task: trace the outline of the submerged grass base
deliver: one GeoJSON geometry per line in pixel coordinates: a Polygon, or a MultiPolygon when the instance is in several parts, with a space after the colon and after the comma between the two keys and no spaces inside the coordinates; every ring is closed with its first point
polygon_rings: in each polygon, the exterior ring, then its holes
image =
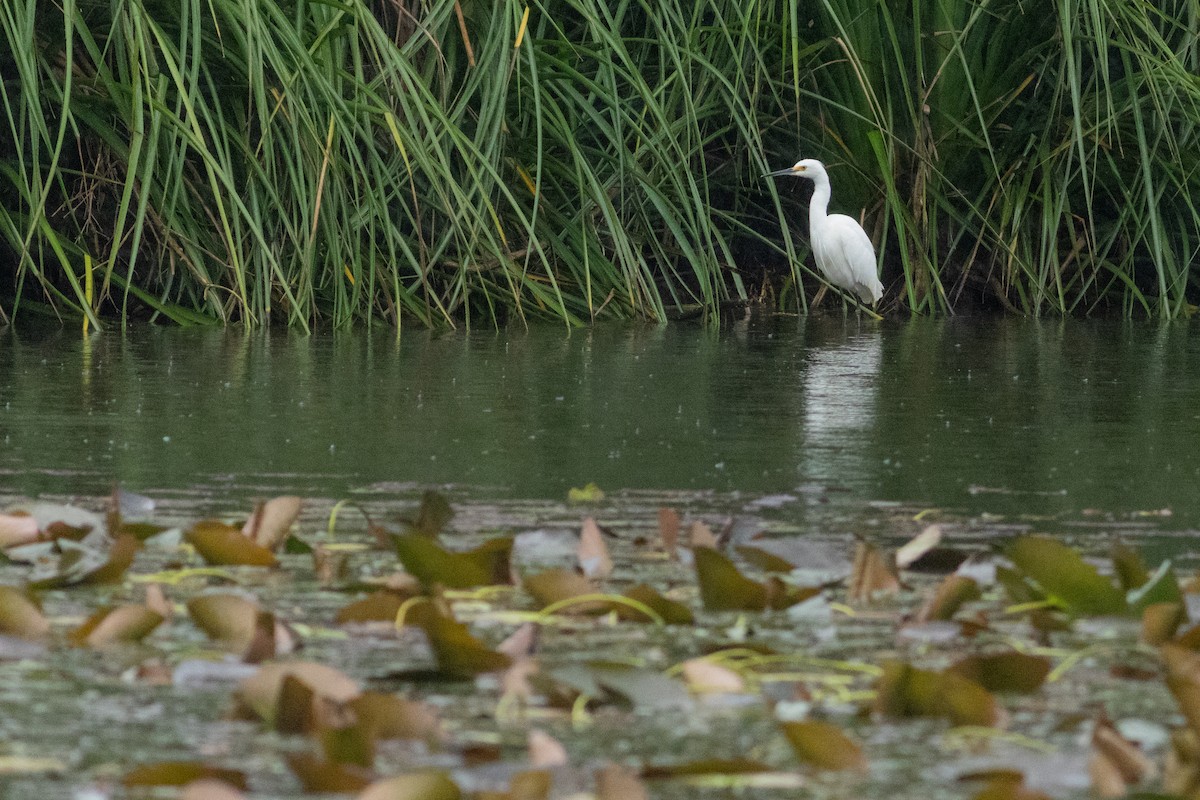
{"type": "Polygon", "coordinates": [[[1182,316],[1197,302],[1200,176],[1190,158],[1200,148],[1199,13],[1191,0],[1151,5],[1124,0],[1059,1],[1050,9],[983,0],[900,10],[865,0],[774,4],[541,0],[530,5],[442,0],[418,6],[389,2],[251,4],[192,0],[180,4],[6,3],[0,21],[0,320],[27,313],[164,321],[346,326],[365,319],[435,326],[551,317],[573,325],[604,317],[663,319],[748,301],[801,310],[819,283],[807,265],[805,198],[759,177],[803,154],[830,164],[836,210],[862,216],[880,251],[886,308],[922,313],[991,305],[1029,314],[1117,310],[1128,315],[1182,316]]]}

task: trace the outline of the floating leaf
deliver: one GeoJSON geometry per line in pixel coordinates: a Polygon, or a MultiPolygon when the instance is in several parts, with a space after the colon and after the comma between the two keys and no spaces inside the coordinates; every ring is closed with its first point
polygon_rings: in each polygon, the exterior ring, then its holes
{"type": "Polygon", "coordinates": [[[162,616],[143,605],[124,605],[117,607],[106,607],[97,611],[78,628],[71,632],[70,639],[73,644],[80,646],[100,647],[116,642],[138,642],[160,625],[163,620],[162,616]]]}
{"type": "Polygon", "coordinates": [[[336,618],[337,624],[357,623],[379,621],[393,623],[401,606],[409,598],[416,596],[415,592],[390,589],[381,589],[362,599],[349,604],[338,611],[336,618]]]}
{"type": "Polygon", "coordinates": [[[427,703],[408,700],[395,695],[376,692],[365,692],[349,703],[361,727],[373,739],[415,739],[433,742],[442,739],[442,725],[436,709],[427,703]]]}
{"type": "Polygon", "coordinates": [[[749,563],[765,572],[789,573],[796,567],[793,563],[775,554],[756,546],[750,545],[740,545],[735,548],[740,556],[749,563]]]}
{"type": "Polygon", "coordinates": [[[215,520],[205,520],[197,523],[185,534],[185,538],[209,564],[220,565],[235,565],[273,567],[277,565],[277,560],[272,552],[256,543],[245,535],[237,528],[215,520]]]}
{"type": "Polygon", "coordinates": [[[867,761],[860,747],[835,725],[816,720],[781,723],[781,727],[798,760],[817,768],[831,770],[866,769],[867,761]]]}
{"type": "Polygon", "coordinates": [[[353,764],[331,762],[310,753],[289,753],[284,755],[289,767],[308,793],[345,793],[361,791],[371,784],[376,778],[373,770],[353,764]]]}
{"type": "Polygon", "coordinates": [[[188,612],[194,623],[223,648],[238,653],[244,652],[255,635],[257,618],[262,609],[257,603],[242,596],[233,594],[209,594],[192,598],[187,604],[188,612]]]}
{"type": "Polygon", "coordinates": [[[258,504],[254,512],[242,528],[241,533],[257,545],[269,551],[276,551],[288,537],[289,532],[299,515],[302,505],[301,498],[293,496],[280,496],[258,504]]]}
{"type": "Polygon", "coordinates": [[[0,586],[0,634],[31,639],[43,638],[50,630],[50,624],[37,604],[20,590],[9,586],[0,586]]]}
{"type": "Polygon", "coordinates": [[[916,622],[949,621],[965,602],[977,600],[982,596],[978,585],[974,579],[951,573],[942,581],[935,592],[916,615],[916,622]]]}
{"type": "Polygon", "coordinates": [[[459,800],[462,796],[461,791],[451,778],[444,772],[438,771],[412,773],[379,781],[370,785],[358,796],[357,800],[459,800]]]}
{"type": "Polygon", "coordinates": [[[955,674],[975,682],[989,691],[1002,692],[1030,693],[1037,690],[1044,682],[1052,667],[1050,659],[1010,650],[991,654],[969,656],[955,663],[945,672],[955,674]]]}
{"type": "Polygon", "coordinates": [[[578,561],[583,573],[586,577],[601,579],[608,577],[612,573],[613,563],[606,544],[600,527],[593,518],[589,516],[584,520],[577,548],[578,561]]]}
{"type": "MultiPolygon", "coordinates": [[[[522,587],[543,607],[576,597],[594,594],[596,590],[592,583],[584,576],[574,571],[562,569],[552,569],[522,578],[522,587]]],[[[585,614],[590,613],[602,613],[610,607],[602,602],[589,602],[570,606],[563,610],[567,613],[585,614]]]]}
{"type": "Polygon", "coordinates": [[[706,609],[713,611],[742,610],[764,610],[767,606],[767,590],[763,585],[744,576],[729,559],[711,547],[694,547],[694,562],[701,599],[706,609]]]}
{"type": "Polygon", "coordinates": [[[392,541],[398,556],[406,571],[426,585],[439,584],[453,590],[511,583],[510,560],[513,538],[505,537],[489,540],[473,550],[464,552],[447,551],[435,542],[421,535],[392,535],[392,541]]]}
{"type": "Polygon", "coordinates": [[[353,765],[365,768],[373,767],[374,760],[374,743],[367,729],[357,724],[350,724],[337,727],[323,727],[319,731],[321,745],[326,759],[332,763],[353,765]]]}
{"type": "Polygon", "coordinates": [[[106,551],[70,541],[63,541],[51,546],[59,548],[61,553],[56,562],[50,564],[48,568],[49,574],[43,575],[39,569],[28,582],[29,587],[36,590],[58,588],[74,585],[93,585],[119,582],[133,561],[141,543],[131,536],[119,536],[106,551]]]}
{"type": "Polygon", "coordinates": [[[573,503],[598,503],[604,500],[605,494],[596,483],[590,482],[583,487],[579,488],[572,487],[568,491],[568,502],[573,503]]]}
{"type": "MultiPolygon", "coordinates": [[[[690,625],[694,623],[694,617],[690,609],[683,604],[665,597],[648,585],[640,584],[624,592],[625,596],[651,609],[668,625],[690,625]]],[[[648,622],[646,615],[638,610],[625,605],[617,605],[613,608],[622,620],[648,622]]]]}
{"type": "Polygon", "coordinates": [[[531,769],[517,772],[511,776],[507,790],[503,791],[477,791],[471,795],[474,800],[548,800],[553,784],[553,776],[549,770],[543,769],[531,769]]]}
{"type": "Polygon", "coordinates": [[[1185,648],[1173,643],[1168,643],[1160,647],[1160,653],[1167,671],[1166,684],[1176,701],[1192,732],[1200,736],[1200,653],[1185,648]]]}
{"type": "Polygon", "coordinates": [[[193,761],[166,761],[136,767],[125,774],[122,781],[125,787],[146,786],[183,786],[199,780],[208,779],[220,780],[240,790],[247,789],[246,777],[241,771],[216,767],[203,762],[193,761]]]}
{"type": "Polygon", "coordinates": [[[956,725],[996,726],[1002,719],[1002,710],[990,693],[976,682],[956,674],[919,669],[898,661],[884,661],[883,672],[876,685],[875,710],[892,717],[932,716],[949,718],[956,725]]]}
{"type": "Polygon", "coordinates": [[[1103,576],[1076,551],[1050,537],[1029,535],[1015,539],[1005,552],[1022,573],[1037,583],[1050,598],[1072,613],[1086,615],[1121,615],[1130,612],[1124,593],[1108,578],[1103,576]]]}
{"type": "Polygon", "coordinates": [[[894,593],[900,586],[894,563],[894,557],[885,554],[872,544],[860,541],[856,548],[848,590],[849,600],[857,602],[868,602],[878,594],[894,593]]]}
{"type": "Polygon", "coordinates": [[[504,669],[512,663],[509,656],[488,648],[471,634],[467,625],[459,622],[447,613],[442,613],[434,602],[426,602],[411,607],[403,623],[420,627],[425,631],[436,660],[439,672],[450,678],[468,678],[478,674],[504,669]]]}
{"type": "Polygon", "coordinates": [[[1170,602],[1150,604],[1143,611],[1140,637],[1141,641],[1152,646],[1158,646],[1172,639],[1181,625],[1187,621],[1186,607],[1182,603],[1170,602]]]}
{"type": "Polygon", "coordinates": [[[1031,789],[1025,785],[1023,776],[1018,773],[1014,776],[998,775],[987,782],[984,788],[973,796],[971,800],[1052,800],[1049,796],[1041,792],[1031,789]]]}
{"type": "Polygon", "coordinates": [[[1092,753],[1088,766],[1093,792],[1100,797],[1125,797],[1132,787],[1156,776],[1157,772],[1155,765],[1137,746],[1122,736],[1106,716],[1102,716],[1095,722],[1091,739],[1092,753]]]}
{"type": "Polygon", "coordinates": [[[315,662],[296,661],[265,664],[255,673],[241,682],[234,696],[243,708],[273,727],[280,712],[280,695],[286,678],[290,677],[300,681],[311,689],[315,698],[325,698],[339,704],[350,702],[360,694],[358,684],[342,672],[332,667],[315,662]]]}

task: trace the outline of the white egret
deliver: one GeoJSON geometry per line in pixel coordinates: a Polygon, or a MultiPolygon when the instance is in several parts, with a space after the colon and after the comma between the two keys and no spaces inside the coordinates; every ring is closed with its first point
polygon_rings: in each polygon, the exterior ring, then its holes
{"type": "Polygon", "coordinates": [[[763,177],[792,176],[811,180],[814,184],[809,211],[810,244],[819,270],[831,284],[857,294],[864,303],[875,304],[881,299],[883,288],[876,274],[876,255],[871,241],[859,223],[851,217],[840,214],[827,215],[827,209],[831,194],[830,182],[824,165],[816,159],[803,159],[788,168],[769,173],[763,177]]]}

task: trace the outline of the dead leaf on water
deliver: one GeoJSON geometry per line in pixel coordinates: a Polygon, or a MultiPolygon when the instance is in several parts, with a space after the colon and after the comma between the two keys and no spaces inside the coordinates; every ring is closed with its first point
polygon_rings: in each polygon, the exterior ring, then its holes
{"type": "Polygon", "coordinates": [[[900,569],[907,569],[911,565],[916,562],[941,543],[942,537],[941,525],[933,524],[928,526],[918,535],[897,549],[895,556],[895,564],[900,569]]]}

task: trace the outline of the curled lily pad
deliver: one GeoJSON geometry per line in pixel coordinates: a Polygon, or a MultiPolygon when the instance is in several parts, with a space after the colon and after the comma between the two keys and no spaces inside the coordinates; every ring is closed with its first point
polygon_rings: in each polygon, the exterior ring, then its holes
{"type": "Polygon", "coordinates": [[[860,541],[856,548],[848,590],[850,600],[858,602],[869,602],[877,595],[894,593],[901,587],[897,574],[894,554],[885,552],[870,543],[860,541]]]}
{"type": "Polygon", "coordinates": [[[978,599],[982,596],[979,586],[974,579],[951,573],[941,582],[934,593],[918,612],[915,619],[919,622],[942,621],[950,620],[964,603],[978,599]]]}
{"type": "Polygon", "coordinates": [[[369,786],[358,796],[357,800],[460,800],[462,793],[458,786],[444,771],[429,771],[398,776],[375,782],[369,786]]]}
{"type": "Polygon", "coordinates": [[[1007,650],[1001,652],[968,656],[949,667],[946,671],[974,681],[989,691],[1002,692],[1030,693],[1039,689],[1049,674],[1052,666],[1048,658],[1019,652],[1014,650],[1007,650]]]}
{"type": "Polygon", "coordinates": [[[407,600],[415,596],[415,592],[390,589],[381,589],[357,601],[351,603],[339,610],[335,620],[339,624],[370,622],[376,621],[393,623],[401,606],[407,600]]]}
{"type": "Polygon", "coordinates": [[[273,553],[247,537],[236,527],[214,520],[206,520],[197,523],[186,533],[185,538],[209,564],[272,567],[277,566],[277,560],[273,553]]]}
{"type": "Polygon", "coordinates": [[[405,699],[396,695],[376,692],[366,692],[352,700],[349,704],[362,728],[368,733],[371,739],[415,739],[433,742],[442,739],[442,723],[436,709],[427,703],[405,699]]]}
{"type": "Polygon", "coordinates": [[[133,561],[141,545],[133,536],[119,536],[105,551],[91,546],[70,541],[61,541],[54,545],[60,551],[57,560],[48,562],[45,568],[40,568],[32,575],[28,585],[34,589],[46,589],[77,585],[107,584],[120,581],[133,561]]]}
{"type": "MultiPolygon", "coordinates": [[[[575,571],[562,569],[552,569],[522,578],[522,587],[543,606],[549,606],[570,599],[595,594],[596,588],[589,579],[575,571]]],[[[595,601],[573,605],[566,609],[567,613],[585,614],[590,613],[602,613],[608,610],[609,606],[601,601],[595,601]]]]}
{"type": "Polygon", "coordinates": [[[488,541],[471,551],[461,552],[448,551],[422,534],[392,535],[392,541],[398,556],[406,571],[426,585],[439,584],[448,588],[459,589],[511,583],[510,560],[513,540],[509,536],[488,541]]]}
{"type": "Polygon", "coordinates": [[[303,786],[305,791],[311,793],[343,793],[356,792],[366,788],[376,779],[375,771],[355,764],[333,762],[309,753],[290,753],[285,756],[288,766],[303,786]]]}
{"type": "Polygon", "coordinates": [[[714,611],[741,610],[759,611],[769,609],[782,610],[819,594],[820,590],[814,587],[793,587],[773,576],[763,583],[756,582],[742,574],[732,561],[714,549],[707,547],[695,547],[693,551],[695,568],[702,601],[706,609],[714,611]]]}
{"type": "Polygon", "coordinates": [[[612,573],[613,563],[606,543],[600,527],[593,518],[589,516],[584,520],[577,548],[577,554],[580,567],[585,577],[602,579],[608,577],[612,573]]]}
{"type": "Polygon", "coordinates": [[[163,616],[143,605],[125,605],[117,607],[108,607],[98,610],[70,635],[71,642],[79,646],[100,647],[117,642],[134,642],[139,641],[150,633],[163,622],[163,616]]]}
{"type": "Polygon", "coordinates": [[[241,533],[257,545],[269,551],[275,551],[282,545],[299,515],[302,505],[301,498],[293,496],[281,496],[258,504],[254,512],[243,527],[241,533]]]}
{"type": "Polygon", "coordinates": [[[273,727],[281,714],[309,713],[307,709],[286,708],[287,702],[280,703],[285,680],[289,678],[299,681],[311,689],[314,700],[324,698],[340,704],[349,702],[361,693],[357,683],[339,670],[317,662],[296,661],[264,664],[256,673],[241,682],[234,696],[241,707],[273,727]]]}
{"type": "Polygon", "coordinates": [[[957,674],[920,669],[899,661],[884,661],[883,672],[876,685],[875,710],[893,717],[929,716],[944,717],[959,725],[997,726],[1004,718],[1002,710],[991,693],[975,681],[957,674]]]}
{"type": "Polygon", "coordinates": [[[478,674],[505,669],[511,664],[511,657],[489,648],[471,634],[468,626],[458,621],[450,614],[442,611],[434,602],[418,603],[410,608],[404,621],[405,625],[414,625],[424,630],[434,654],[439,672],[449,678],[468,678],[478,674]]]}
{"type": "MultiPolygon", "coordinates": [[[[691,610],[686,605],[665,597],[647,584],[640,584],[624,591],[624,596],[650,609],[667,625],[690,625],[694,623],[694,617],[691,610]]],[[[621,604],[613,608],[622,620],[644,622],[649,621],[644,613],[636,608],[621,604]]]]}
{"type": "Polygon", "coordinates": [[[9,586],[0,586],[0,634],[33,639],[44,637],[50,630],[49,622],[36,602],[19,589],[9,586]]]}
{"type": "Polygon", "coordinates": [[[799,760],[817,768],[831,770],[866,769],[867,761],[859,745],[833,724],[816,720],[785,722],[781,726],[784,734],[799,760]]]}

